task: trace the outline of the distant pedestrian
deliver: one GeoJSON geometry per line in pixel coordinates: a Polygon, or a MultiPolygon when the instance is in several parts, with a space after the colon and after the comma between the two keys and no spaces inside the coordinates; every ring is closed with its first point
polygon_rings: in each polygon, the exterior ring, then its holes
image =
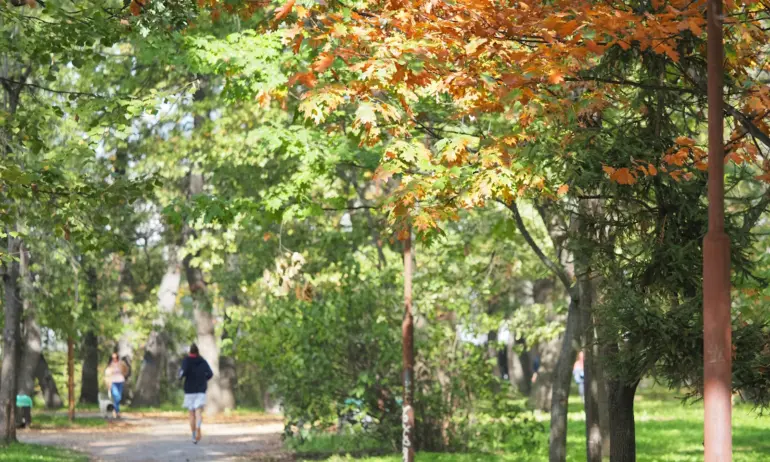
{"type": "Polygon", "coordinates": [[[532,366],[532,367],[533,372],[531,380],[534,384],[537,380],[540,367],[540,357],[539,355],[535,355],[532,366]]]}
{"type": "Polygon", "coordinates": [[[124,362],[120,360],[117,352],[113,352],[110,362],[105,371],[105,377],[109,393],[113,403],[113,418],[120,418],[120,403],[122,399],[125,381],[128,374],[128,365],[124,362]]]}
{"type": "Polygon", "coordinates": [[[179,372],[179,379],[184,379],[184,392],[185,394],[183,407],[189,411],[189,418],[193,443],[197,444],[202,438],[201,428],[202,422],[202,412],[206,402],[207,382],[213,377],[213,373],[209,365],[205,359],[201,357],[197,345],[192,344],[189,350],[189,355],[183,360],[181,368],[179,372]]]}
{"type": "Polygon", "coordinates": [[[578,354],[577,359],[573,367],[573,377],[578,386],[579,394],[584,403],[585,402],[584,385],[584,355],[581,350],[578,354]]]}

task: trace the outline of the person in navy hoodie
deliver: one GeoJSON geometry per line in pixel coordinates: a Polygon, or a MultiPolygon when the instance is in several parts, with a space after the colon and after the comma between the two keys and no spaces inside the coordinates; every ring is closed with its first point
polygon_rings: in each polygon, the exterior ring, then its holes
{"type": "Polygon", "coordinates": [[[179,374],[179,379],[184,379],[184,394],[185,392],[183,407],[188,409],[193,443],[197,444],[202,437],[201,429],[202,419],[202,412],[206,402],[207,382],[213,377],[213,373],[209,365],[205,359],[201,357],[197,345],[193,343],[189,350],[189,355],[184,358],[179,374]]]}

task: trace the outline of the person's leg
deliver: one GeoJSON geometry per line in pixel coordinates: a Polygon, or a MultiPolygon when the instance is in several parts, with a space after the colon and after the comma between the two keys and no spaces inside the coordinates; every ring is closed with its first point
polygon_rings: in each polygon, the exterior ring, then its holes
{"type": "Polygon", "coordinates": [[[111,393],[113,401],[114,411],[114,416],[118,416],[120,412],[120,403],[122,396],[123,383],[113,383],[111,389],[111,393]]]}
{"type": "Polygon", "coordinates": [[[201,427],[202,423],[202,413],[203,409],[202,407],[198,407],[195,412],[196,428],[196,440],[199,441],[202,437],[201,427]]]}
{"type": "Polygon", "coordinates": [[[193,442],[197,442],[196,439],[196,411],[194,410],[189,410],[189,420],[192,436],[192,438],[193,442]]]}

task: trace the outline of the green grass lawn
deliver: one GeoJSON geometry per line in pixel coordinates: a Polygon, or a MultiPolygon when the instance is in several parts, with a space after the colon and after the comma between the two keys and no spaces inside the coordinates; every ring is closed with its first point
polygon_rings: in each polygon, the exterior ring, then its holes
{"type": "Polygon", "coordinates": [[[84,455],[73,451],[53,447],[24,444],[13,444],[9,446],[0,446],[0,462],[87,462],[89,458],[84,455]]]}
{"type": "Polygon", "coordinates": [[[45,414],[40,413],[32,415],[31,429],[50,429],[85,428],[106,427],[108,424],[107,420],[101,417],[77,417],[77,413],[74,422],[70,422],[66,414],[45,414]]]}
{"type": "MultiPolygon", "coordinates": [[[[691,462],[702,461],[703,417],[702,404],[683,405],[674,394],[657,389],[642,392],[638,395],[635,407],[637,452],[637,461],[642,462],[691,462]]],[[[750,405],[739,405],[734,408],[733,423],[734,462],[753,462],[770,461],[770,416],[762,417],[753,412],[750,405]]],[[[504,453],[493,455],[461,454],[434,454],[422,453],[417,456],[419,462],[534,462],[547,460],[547,433],[540,435],[540,448],[526,453],[504,453]]],[[[585,461],[584,415],[583,406],[575,395],[571,399],[568,434],[568,461],[585,461]]],[[[382,457],[373,457],[357,460],[361,462],[396,462],[401,459],[398,455],[382,457]]],[[[349,459],[335,455],[328,462],[340,462],[349,459]]]]}

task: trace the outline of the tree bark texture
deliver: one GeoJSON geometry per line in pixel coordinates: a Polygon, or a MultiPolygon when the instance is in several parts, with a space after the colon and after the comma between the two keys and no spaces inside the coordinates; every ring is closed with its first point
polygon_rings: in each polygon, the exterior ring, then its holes
{"type": "MultiPolygon", "coordinates": [[[[158,406],[161,402],[161,387],[169,359],[169,340],[163,332],[163,320],[161,316],[157,328],[150,333],[145,345],[143,358],[136,383],[132,406],[158,406]]],[[[181,280],[181,275],[178,262],[176,246],[169,246],[168,251],[168,263],[166,272],[162,278],[158,293],[158,305],[162,316],[171,313],[174,309],[181,280]]]]}
{"type": "Polygon", "coordinates": [[[159,406],[161,403],[161,384],[166,356],[166,342],[163,334],[152,330],[146,342],[141,367],[135,387],[135,391],[131,405],[135,407],[140,406],[159,406]]]}
{"type": "MultiPolygon", "coordinates": [[[[184,257],[183,264],[187,280],[193,300],[193,312],[197,335],[197,343],[201,356],[207,360],[214,374],[213,378],[209,381],[207,395],[207,414],[218,414],[224,410],[220,382],[219,349],[215,332],[215,319],[208,289],[202,270],[198,267],[191,265],[194,255],[189,254],[184,257]]],[[[202,173],[190,172],[188,179],[188,199],[203,192],[203,177],[202,173]]],[[[185,245],[196,237],[195,231],[190,224],[186,223],[183,230],[183,239],[185,245]]],[[[196,126],[199,126],[199,117],[196,117],[196,126]]]]}
{"type": "Polygon", "coordinates": [[[612,380],[608,382],[610,407],[612,411],[610,415],[610,427],[611,431],[610,442],[610,462],[636,462],[635,432],[634,411],[634,398],[638,383],[628,384],[618,381],[612,380]]]}
{"type": "MultiPolygon", "coordinates": [[[[17,259],[4,264],[3,280],[5,297],[4,312],[3,353],[2,365],[0,371],[0,445],[16,442],[16,425],[15,421],[16,399],[21,351],[21,321],[23,304],[22,303],[20,285],[20,264],[17,259]]],[[[21,240],[8,236],[8,254],[18,259],[21,246],[21,240]]]]}
{"type": "Polygon", "coordinates": [[[579,326],[579,309],[576,297],[573,297],[569,304],[566,326],[562,339],[561,348],[555,370],[552,395],[549,447],[549,462],[566,462],[568,407],[569,394],[572,378],[572,368],[576,358],[577,342],[577,337],[579,326]]]}
{"type": "Polygon", "coordinates": [[[84,335],[83,342],[83,359],[81,375],[81,389],[80,402],[88,404],[98,404],[99,384],[99,343],[93,323],[98,316],[98,280],[96,269],[89,265],[86,271],[86,276],[89,292],[89,301],[91,313],[91,325],[84,335]]]}
{"type": "Polygon", "coordinates": [[[600,421],[599,401],[602,391],[596,372],[599,362],[594,353],[595,338],[592,311],[592,304],[593,300],[591,282],[587,274],[582,272],[578,277],[580,294],[579,302],[581,317],[581,328],[583,339],[584,367],[585,411],[586,454],[588,462],[600,462],[602,458],[602,435],[600,421]]]}
{"type": "Polygon", "coordinates": [[[410,228],[404,244],[403,256],[404,260],[404,314],[402,326],[403,376],[404,391],[402,417],[402,462],[414,462],[416,442],[414,438],[416,434],[414,408],[414,344],[413,340],[414,332],[414,325],[412,311],[412,278],[413,268],[411,230],[410,228]]]}
{"type": "Polygon", "coordinates": [[[70,421],[74,421],[75,415],[75,378],[74,363],[75,359],[74,342],[72,335],[69,335],[67,342],[67,365],[68,387],[68,416],[70,421]]]}
{"type": "Polygon", "coordinates": [[[531,354],[521,342],[525,349],[518,355],[514,349],[515,344],[512,334],[507,346],[507,353],[509,380],[513,386],[515,386],[520,393],[525,396],[529,396],[532,390],[533,362],[531,354]]]}
{"type": "Polygon", "coordinates": [[[37,363],[37,367],[35,372],[35,376],[41,389],[46,409],[53,410],[63,408],[63,402],[60,395],[55,381],[46,361],[45,356],[41,354],[37,363]]]}
{"type": "Polygon", "coordinates": [[[22,248],[20,267],[23,283],[22,289],[23,305],[23,338],[22,353],[18,383],[18,393],[32,397],[35,392],[35,374],[42,351],[41,331],[37,324],[34,307],[28,297],[32,287],[32,275],[29,269],[29,254],[22,248]]]}

